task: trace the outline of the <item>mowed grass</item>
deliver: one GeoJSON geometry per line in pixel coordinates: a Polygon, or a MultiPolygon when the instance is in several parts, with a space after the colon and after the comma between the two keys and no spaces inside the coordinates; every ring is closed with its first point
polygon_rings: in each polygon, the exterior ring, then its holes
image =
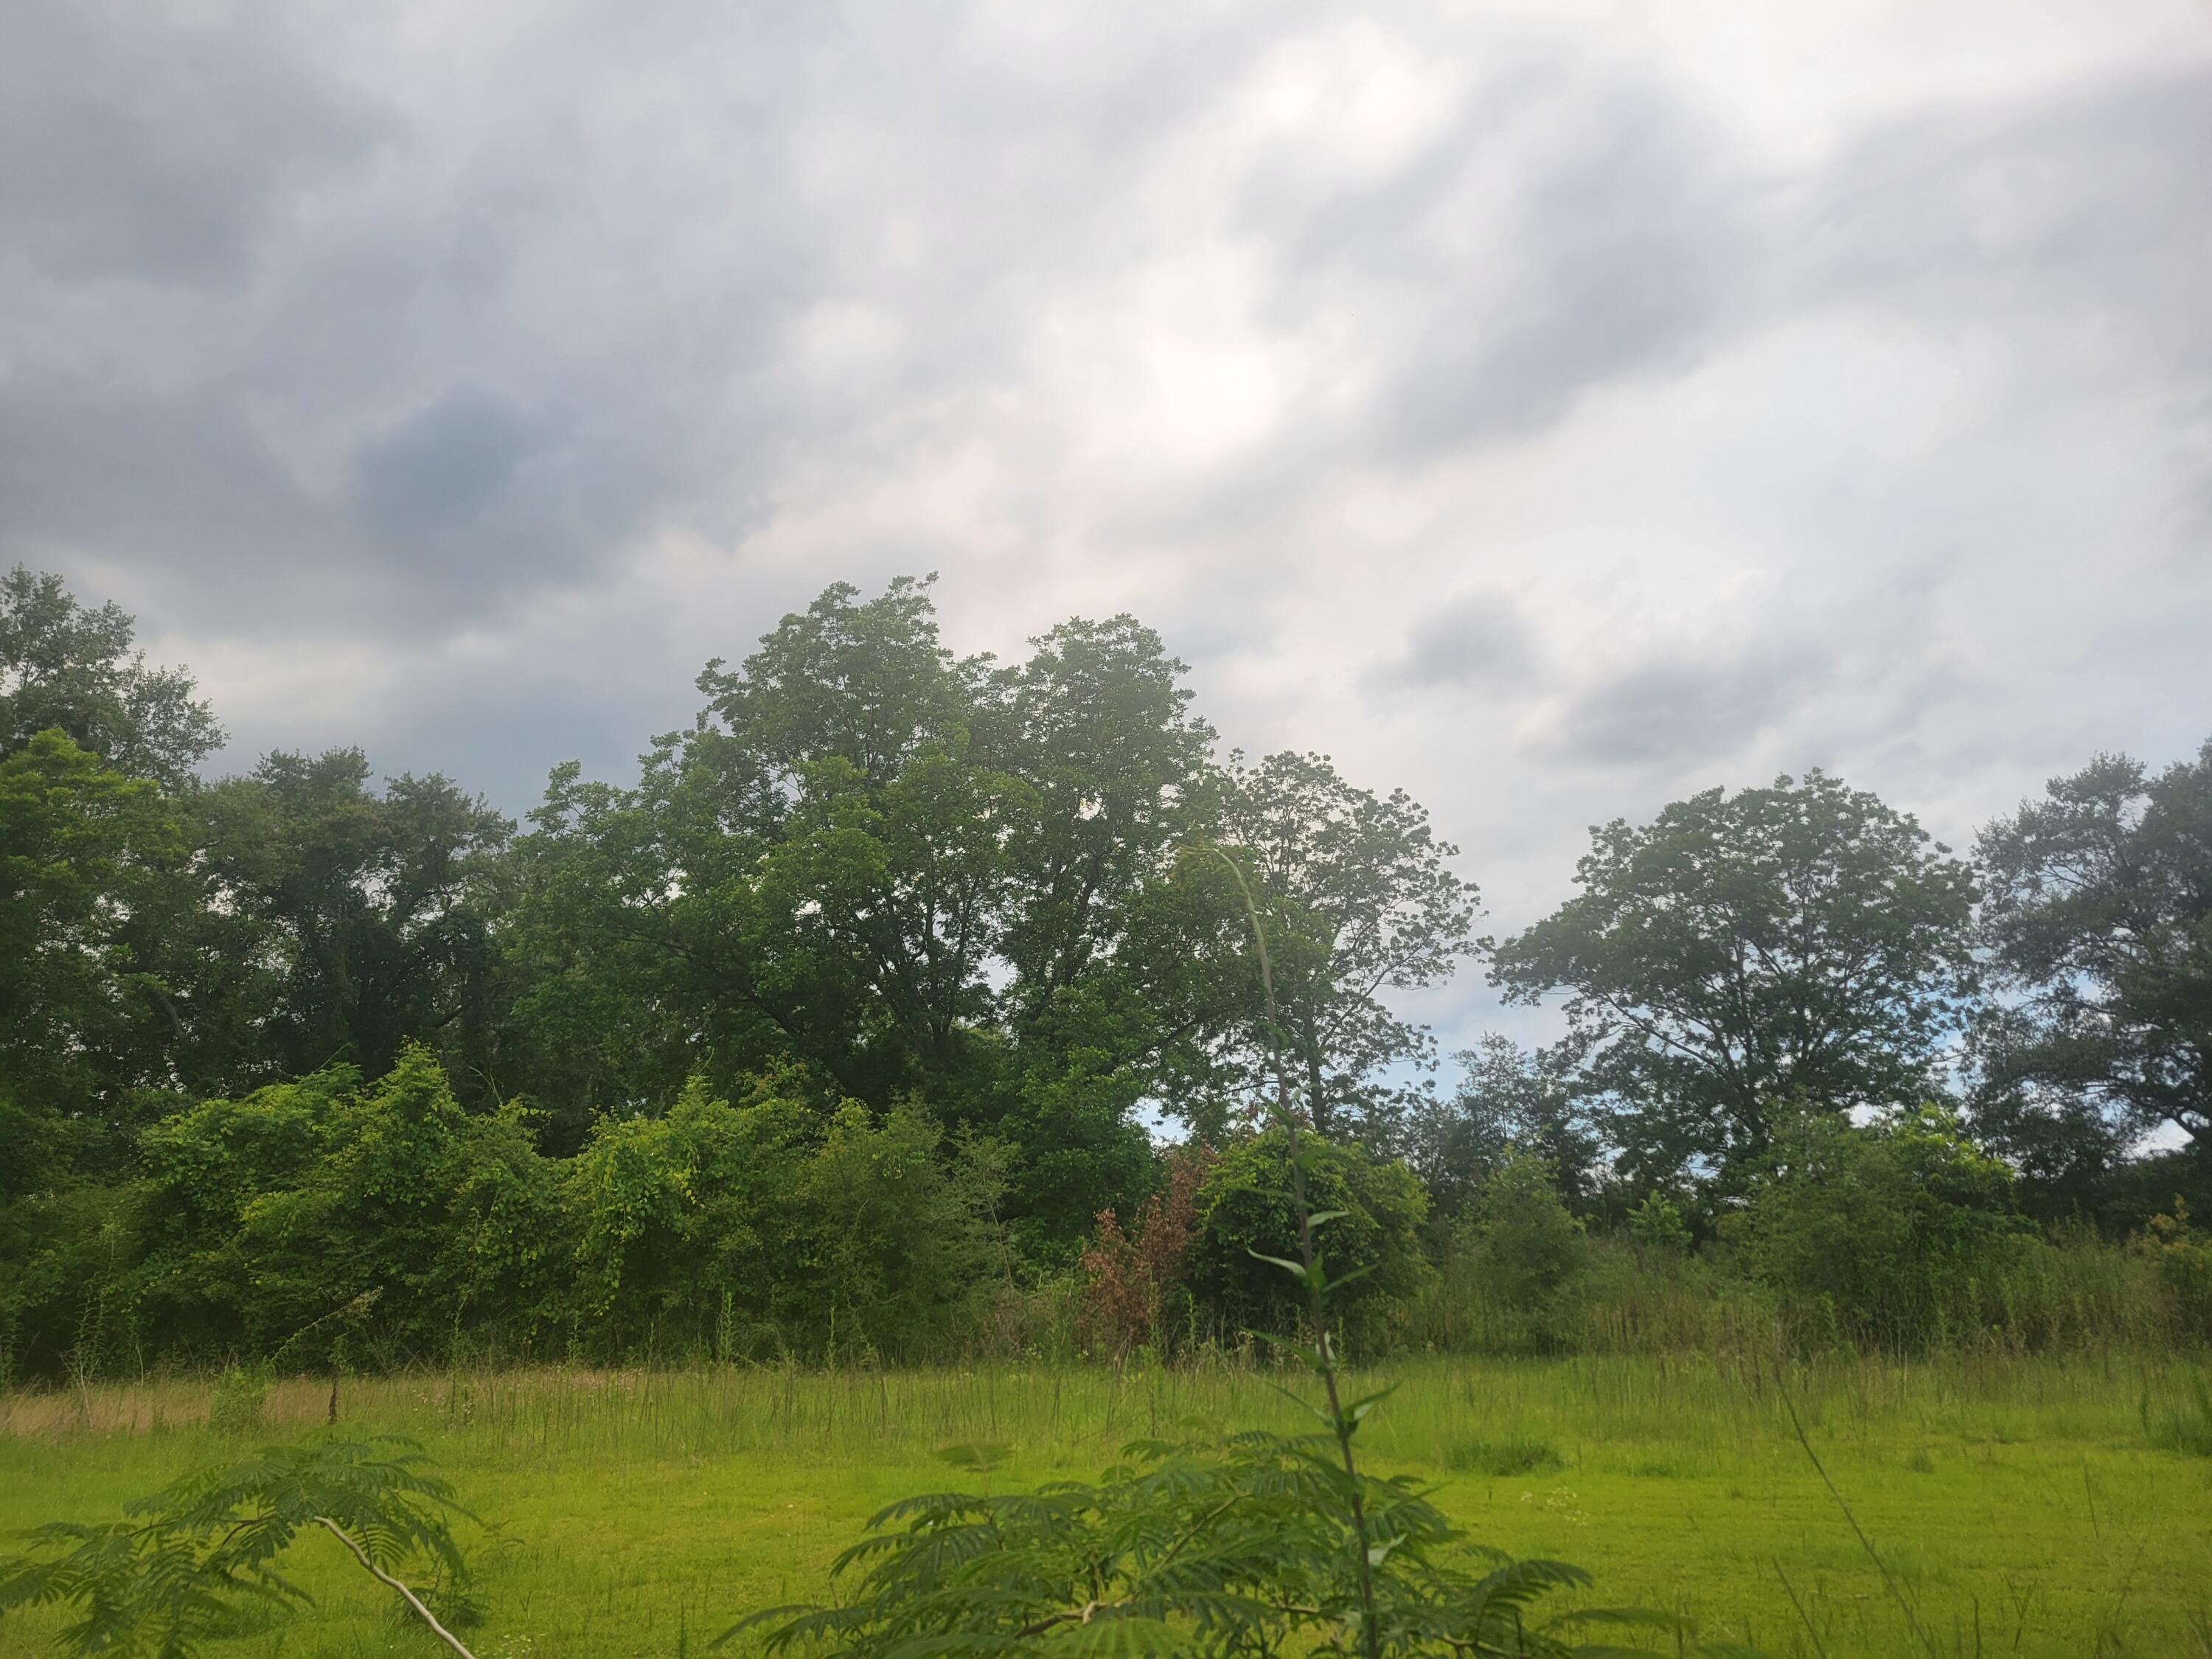
{"type": "MultiPolygon", "coordinates": [[[[1839,1363],[1792,1373],[1789,1393],[1819,1457],[1896,1581],[1893,1595],[1800,1444],[1773,1374],[1733,1373],[1705,1362],[1616,1358],[1543,1362],[1419,1360],[1389,1369],[1402,1384],[1362,1437],[1377,1467],[1433,1479],[1440,1503],[1482,1541],[1579,1563],[1597,1576],[1594,1603],[1662,1607],[1778,1656],[2212,1656],[2212,1459],[2197,1452],[2208,1382],[2203,1364],[2121,1358],[1839,1363]]],[[[1278,1376],[1226,1366],[1187,1371],[1005,1368],[831,1374],[752,1370],[462,1372],[345,1382],[337,1400],[343,1428],[417,1437],[491,1531],[468,1527],[487,1617],[465,1634],[480,1659],[696,1655],[740,1613],[826,1592],[828,1564],[876,1507],[913,1491],[973,1484],[934,1456],[947,1443],[990,1442],[1011,1449],[991,1487],[1096,1474],[1132,1436],[1175,1432],[1183,1421],[1288,1425],[1278,1376]]],[[[0,1397],[0,1528],[105,1516],[179,1474],[323,1422],[328,1384],[279,1383],[259,1436],[218,1437],[203,1426],[213,1385],[182,1380],[107,1390],[0,1397]]],[[[385,1594],[322,1539],[295,1552],[316,1607],[223,1652],[286,1659],[439,1652],[426,1635],[392,1622],[385,1594]]],[[[44,1613],[0,1622],[0,1653],[35,1654],[57,1620],[44,1613]]]]}

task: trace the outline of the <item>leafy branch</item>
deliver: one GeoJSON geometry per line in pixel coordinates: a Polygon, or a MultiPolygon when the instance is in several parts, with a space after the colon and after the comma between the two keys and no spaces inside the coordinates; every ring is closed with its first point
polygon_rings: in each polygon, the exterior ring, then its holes
{"type": "Polygon", "coordinates": [[[308,1594],[278,1571],[278,1563],[303,1531],[318,1528],[336,1536],[365,1570],[393,1590],[460,1659],[472,1656],[416,1594],[389,1570],[410,1557],[428,1559],[448,1584],[466,1584],[467,1566],[446,1517],[464,1515],[447,1480],[428,1473],[416,1443],[395,1436],[363,1441],[323,1440],[265,1449],[234,1466],[198,1472],[125,1506],[125,1520],[100,1524],[53,1522],[29,1532],[30,1552],[0,1560],[0,1616],[16,1607],[56,1604],[77,1608],[82,1615],[58,1632],[58,1644],[69,1654],[127,1659],[186,1659],[203,1643],[247,1634],[287,1607],[307,1603],[308,1594]]]}

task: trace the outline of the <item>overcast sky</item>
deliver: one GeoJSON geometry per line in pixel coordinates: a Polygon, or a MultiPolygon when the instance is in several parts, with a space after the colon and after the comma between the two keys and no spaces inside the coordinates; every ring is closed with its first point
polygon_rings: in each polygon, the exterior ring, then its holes
{"type": "MultiPolygon", "coordinates": [[[[1132,611],[1163,631],[1227,744],[1325,750],[1358,781],[1410,788],[1462,848],[1497,927],[1524,924],[1565,895],[1589,823],[1822,764],[1955,839],[2103,746],[2171,761],[2212,734],[2212,10],[2204,0],[1900,0],[1900,3],[1157,4],[222,4],[17,0],[0,9],[0,563],[28,562],[137,611],[153,655],[191,665],[234,738],[226,768],[270,749],[360,742],[383,771],[445,769],[520,812],[562,757],[622,777],[650,734],[689,720],[701,661],[732,656],[825,584],[934,570],[950,641],[1005,653],[1066,615],[1132,611]]],[[[1431,1005],[1449,1034],[1474,1016],[1457,996],[1431,1005]]]]}

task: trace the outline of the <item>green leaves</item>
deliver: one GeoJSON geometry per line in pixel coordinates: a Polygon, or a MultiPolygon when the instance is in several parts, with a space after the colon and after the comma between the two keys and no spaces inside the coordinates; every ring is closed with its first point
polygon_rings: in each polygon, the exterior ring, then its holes
{"type": "MultiPolygon", "coordinates": [[[[833,1651],[863,1659],[921,1654],[1208,1655],[1279,1650],[1339,1633],[1357,1620],[1353,1509],[1363,1511],[1373,1540],[1365,1555],[1394,1655],[1446,1651],[1443,1632],[1480,1638],[1498,1653],[1552,1654],[1572,1650],[1526,1630],[1526,1611],[1546,1589],[1585,1582],[1573,1569],[1540,1563],[1508,1572],[1483,1553],[1468,1550],[1442,1515],[1409,1482],[1349,1474],[1334,1458],[1333,1437],[1247,1433],[1130,1444],[1126,1464],[1094,1483],[1059,1483],[1002,1498],[957,1493],[921,1496],[887,1508],[839,1564],[839,1605],[771,1610],[731,1629],[760,1634],[769,1653],[833,1651]]],[[[1363,1416],[1380,1394],[1358,1404],[1363,1416]]]]}
{"type": "Polygon", "coordinates": [[[64,1652],[120,1659],[187,1659],[203,1643],[246,1634],[307,1595],[277,1568],[302,1531],[335,1526],[385,1571],[410,1559],[428,1560],[448,1585],[465,1584],[468,1569],[447,1517],[465,1515],[447,1482],[428,1472],[416,1443],[392,1436],[364,1441],[326,1440],[269,1449],[228,1468],[201,1471],[125,1506],[125,1520],[102,1524],[52,1523],[33,1533],[28,1553],[0,1560],[0,1610],[41,1604],[75,1607],[81,1615],[59,1633],[64,1652]]]}
{"type": "Polygon", "coordinates": [[[133,647],[136,620],[112,602],[90,609],[68,592],[58,575],[17,567],[0,576],[0,760],[21,750],[39,732],[56,729],[125,775],[153,780],[172,789],[189,788],[195,765],[224,742],[224,733],[185,670],[150,667],[133,647]]]}
{"type": "MultiPolygon", "coordinates": [[[[721,1642],[752,1636],[771,1654],[840,1654],[856,1659],[930,1655],[1218,1655],[1356,1649],[1361,1601],[1354,1567],[1362,1562],[1371,1578],[1380,1651],[1396,1659],[1470,1652],[1562,1659],[1617,1651],[1577,1639],[1578,1626],[1674,1633],[1676,1620],[1630,1611],[1578,1610],[1546,1620],[1544,1604],[1591,1581],[1578,1567],[1547,1560],[1514,1560],[1464,1539],[1411,1481],[1347,1473],[1328,1432],[1299,1437],[1251,1431],[1130,1443],[1123,1464],[1093,1483],[1061,1482],[1000,1498],[950,1492],[919,1496],[886,1508],[838,1564],[836,1604],[764,1609],[722,1633],[721,1642]],[[1351,1543],[1363,1523],[1370,1541],[1358,1552],[1351,1543]]],[[[1389,1392],[1385,1389],[1346,1408],[1364,1417],[1389,1392]]]]}
{"type": "Polygon", "coordinates": [[[1972,1143],[1951,1112],[1924,1106],[1856,1125],[1817,1112],[1789,1116],[1778,1127],[1775,1146],[1742,1208],[1724,1218],[1723,1226],[1747,1272],[1780,1293],[1784,1316],[1814,1342],[1844,1336],[1893,1349],[1911,1346],[1946,1323],[1981,1330],[2002,1322],[2008,1266],[2021,1260],[2031,1231],[2014,1208],[2012,1170],[1972,1143]]]}
{"type": "Polygon", "coordinates": [[[1310,1292],[1304,1267],[1283,1252],[1300,1234],[1291,1194],[1293,1158],[1323,1221],[1320,1286],[1331,1300],[1332,1317],[1356,1342],[1384,1334],[1397,1304],[1420,1287],[1428,1272],[1417,1236],[1425,1207],[1419,1186],[1401,1164],[1374,1158],[1357,1146],[1330,1143],[1302,1130],[1294,1152],[1286,1130],[1279,1126],[1226,1148],[1201,1193],[1199,1236],[1191,1255],[1191,1284],[1200,1302],[1223,1326],[1283,1332],[1304,1320],[1310,1292]]]}
{"type": "Polygon", "coordinates": [[[1282,1268],[1302,1285],[1310,1285],[1317,1282],[1318,1261],[1310,1271],[1304,1264],[1280,1257],[1271,1255],[1257,1250],[1249,1250],[1249,1254],[1257,1260],[1282,1268]]]}
{"type": "Polygon", "coordinates": [[[1097,1618],[1061,1625],[1049,1633],[1042,1647],[1048,1653],[1084,1656],[1087,1659],[1163,1659],[1185,1650],[1183,1632],[1164,1620],[1134,1616],[1097,1618]]]}
{"type": "Polygon", "coordinates": [[[1000,1216],[1016,1237],[1068,1255],[1099,1210],[1142,1193],[1149,1143],[1130,1117],[1170,1049],[1197,1042],[1224,1017],[1191,998],[1169,907],[1158,902],[1164,849],[1186,826],[1212,741],[1156,636],[1127,617],[1064,623],[1018,665],[956,656],[941,644],[927,582],[900,579],[873,597],[840,584],[781,623],[738,667],[711,663],[699,684],[710,701],[694,727],[659,744],[634,791],[587,786],[562,774],[518,855],[526,875],[507,961],[520,983],[515,1044],[539,1094],[557,1093],[580,1125],[596,1106],[653,1110],[695,1070],[729,1093],[750,1073],[788,1055],[879,1114],[905,1100],[923,1103],[952,1131],[998,1141],[1008,1152],[1000,1216]]]}
{"type": "MultiPolygon", "coordinates": [[[[166,1020],[158,1000],[167,988],[149,969],[137,916],[161,914],[174,901],[185,849],[174,807],[152,783],[114,770],[58,729],[32,733],[0,762],[0,1073],[15,1095],[62,1133],[67,1120],[99,1115],[152,1068],[145,1045],[166,1020]]],[[[13,1166],[0,1173],[0,1200],[62,1172],[13,1166]]]]}
{"type": "Polygon", "coordinates": [[[1344,1418],[1348,1423],[1355,1425],[1364,1421],[1368,1415],[1384,1401],[1395,1393],[1400,1384],[1394,1382],[1377,1391],[1352,1402],[1344,1407],[1344,1418]]]}

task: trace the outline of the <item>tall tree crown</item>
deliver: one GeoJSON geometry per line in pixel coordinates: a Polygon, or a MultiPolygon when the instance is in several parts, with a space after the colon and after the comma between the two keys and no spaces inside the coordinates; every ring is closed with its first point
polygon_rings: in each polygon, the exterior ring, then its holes
{"type": "Polygon", "coordinates": [[[1581,891],[1541,923],[1493,947],[1492,978],[1512,1001],[1530,1004],[1565,989],[1571,1044],[1592,1090],[1611,1099],[1613,1127],[1638,1176],[1660,1178],[1694,1161],[1732,1166],[1764,1148],[1777,1105],[1800,1097],[1834,1110],[1911,1102],[1930,1089],[1974,983],[1968,926],[1976,892],[1971,870],[1906,816],[1819,771],[1732,795],[1716,788],[1667,806],[1646,826],[1620,820],[1596,829],[1575,878],[1581,891]]]}
{"type": "Polygon", "coordinates": [[[149,667],[133,646],[136,621],[113,602],[88,609],[67,592],[59,575],[17,567],[0,577],[0,759],[21,750],[38,731],[58,729],[126,775],[154,779],[172,790],[188,785],[196,765],[221,745],[225,737],[187,670],[149,667]]]}

